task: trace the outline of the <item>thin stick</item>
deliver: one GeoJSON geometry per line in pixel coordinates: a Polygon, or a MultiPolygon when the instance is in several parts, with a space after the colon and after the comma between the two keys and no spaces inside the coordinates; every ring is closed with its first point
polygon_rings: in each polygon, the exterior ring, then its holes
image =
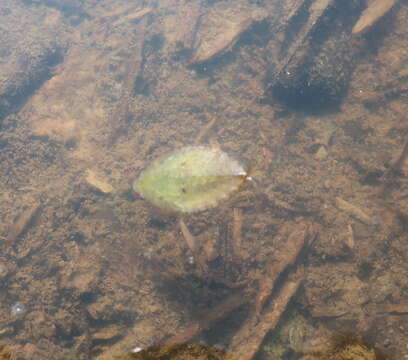
{"type": "Polygon", "coordinates": [[[401,168],[404,162],[408,155],[408,139],[404,141],[406,142],[405,143],[401,151],[401,152],[394,162],[391,164],[390,168],[397,171],[401,170],[401,168]]]}
{"type": "Polygon", "coordinates": [[[194,237],[189,230],[184,221],[181,217],[179,221],[181,231],[186,241],[188,246],[193,254],[197,253],[196,252],[196,242],[194,237]]]}
{"type": "Polygon", "coordinates": [[[296,226],[295,230],[293,230],[292,226],[285,226],[281,229],[280,234],[277,235],[276,244],[283,245],[281,256],[278,261],[270,264],[266,269],[266,273],[260,284],[260,288],[255,300],[255,313],[256,317],[261,317],[261,313],[267,300],[270,296],[277,280],[282,272],[288,267],[295,264],[297,258],[307,243],[309,236],[310,238],[309,231],[307,224],[300,224],[296,226]]]}
{"type": "Polygon", "coordinates": [[[208,135],[209,131],[220,121],[220,117],[219,116],[215,116],[206,126],[205,125],[199,133],[194,142],[196,144],[200,144],[204,138],[208,135]]]}
{"type": "Polygon", "coordinates": [[[169,338],[166,342],[166,344],[179,343],[177,344],[189,342],[203,331],[208,329],[225,316],[232,311],[245,304],[250,300],[247,295],[239,291],[228,297],[218,305],[206,312],[202,319],[193,323],[180,333],[169,338]]]}
{"type": "Polygon", "coordinates": [[[236,261],[242,258],[241,249],[241,245],[242,241],[241,237],[242,229],[242,211],[238,208],[234,208],[233,211],[233,241],[232,245],[233,255],[236,261]]]}
{"type": "Polygon", "coordinates": [[[389,184],[391,179],[391,175],[396,172],[401,171],[401,169],[408,155],[408,139],[406,139],[401,151],[398,155],[391,163],[389,167],[383,174],[381,178],[383,182],[379,192],[380,196],[384,197],[388,194],[389,188],[389,184]]]}
{"type": "Polygon", "coordinates": [[[295,295],[301,284],[303,279],[302,277],[296,275],[293,280],[288,280],[281,288],[277,296],[273,301],[268,312],[264,314],[259,322],[255,323],[257,320],[254,318],[244,324],[244,325],[233,338],[228,350],[235,355],[241,360],[251,360],[257,353],[267,333],[276,327],[282,315],[286,309],[291,298],[295,295]]]}
{"type": "Polygon", "coordinates": [[[181,231],[185,240],[186,240],[187,244],[193,255],[194,259],[198,264],[203,274],[205,274],[206,273],[207,265],[198,252],[198,249],[197,242],[194,236],[192,235],[184,221],[183,218],[180,218],[179,223],[181,231]]]}

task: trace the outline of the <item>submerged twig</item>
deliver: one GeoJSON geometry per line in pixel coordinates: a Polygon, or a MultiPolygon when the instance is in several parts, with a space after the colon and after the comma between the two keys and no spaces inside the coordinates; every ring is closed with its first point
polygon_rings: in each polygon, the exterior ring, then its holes
{"type": "Polygon", "coordinates": [[[356,218],[362,222],[368,225],[374,225],[375,222],[371,216],[370,216],[364,211],[360,208],[343,199],[339,197],[336,197],[336,204],[337,208],[343,211],[356,218]]]}
{"type": "MultiPolygon", "coordinates": [[[[323,17],[328,10],[332,4],[333,0],[319,0],[312,3],[312,4],[308,10],[309,16],[306,23],[299,29],[298,33],[299,35],[296,41],[293,42],[287,50],[285,55],[281,62],[277,65],[275,70],[273,78],[275,78],[279,75],[295,56],[297,52],[301,52],[305,49],[305,44],[310,36],[310,34],[314,31],[315,27],[323,17]]],[[[299,11],[300,7],[296,7],[294,14],[295,14],[299,11]]],[[[267,87],[269,87],[269,83],[267,87]]]]}
{"type": "Polygon", "coordinates": [[[194,142],[194,144],[200,144],[204,138],[205,138],[211,129],[216,125],[217,125],[220,120],[220,116],[216,116],[208,123],[203,127],[197,136],[194,142]]]}
{"type": "Polygon", "coordinates": [[[195,42],[197,31],[199,27],[200,21],[202,14],[202,7],[201,2],[197,1],[195,2],[188,2],[184,5],[183,10],[181,15],[180,13],[180,19],[185,28],[185,31],[183,35],[182,42],[185,49],[191,50],[193,47],[195,42]]]}
{"type": "Polygon", "coordinates": [[[284,227],[278,236],[277,244],[282,243],[286,245],[283,249],[283,255],[278,262],[272,264],[267,267],[265,276],[260,282],[260,288],[257,295],[255,303],[255,316],[260,318],[262,310],[274,287],[276,282],[280,275],[288,266],[293,265],[296,261],[298,256],[302,250],[306,243],[307,239],[310,234],[308,232],[308,227],[303,225],[298,225],[297,230],[291,231],[288,236],[289,227],[284,227]]]}
{"type": "Polygon", "coordinates": [[[402,148],[402,149],[390,164],[388,168],[384,173],[381,178],[382,182],[379,192],[379,197],[385,198],[388,193],[390,189],[390,184],[392,180],[393,175],[397,175],[401,171],[408,156],[408,139],[406,139],[402,148]]]}
{"type": "Polygon", "coordinates": [[[389,169],[384,173],[383,177],[387,177],[391,172],[395,172],[400,171],[405,161],[408,156],[408,139],[406,139],[401,151],[391,163],[389,169]]]}
{"type": "Polygon", "coordinates": [[[201,320],[194,322],[183,331],[177,335],[173,336],[166,341],[167,344],[179,343],[177,344],[189,342],[201,332],[208,329],[227,314],[248,302],[248,297],[244,295],[239,291],[230,296],[205,314],[201,320]]]}
{"type": "Polygon", "coordinates": [[[198,245],[196,240],[194,236],[192,235],[184,221],[183,218],[180,218],[179,223],[180,228],[184,238],[185,239],[188,246],[193,255],[194,259],[198,264],[202,274],[206,274],[207,272],[207,267],[206,263],[200,255],[198,245]]]}
{"type": "Polygon", "coordinates": [[[143,51],[145,40],[146,15],[150,13],[152,9],[148,8],[140,11],[138,15],[141,17],[140,21],[138,25],[137,37],[134,41],[134,45],[128,50],[133,54],[128,60],[126,72],[126,77],[122,89],[121,99],[117,107],[115,108],[112,123],[113,128],[107,144],[111,145],[116,141],[121,131],[123,131],[126,126],[126,120],[129,116],[131,103],[133,96],[135,85],[135,79],[142,77],[143,67],[143,51]]]}
{"type": "Polygon", "coordinates": [[[242,227],[242,213],[241,209],[237,208],[233,208],[233,216],[232,243],[232,247],[233,255],[235,259],[235,261],[238,261],[242,259],[241,237],[242,227]]]}
{"type": "Polygon", "coordinates": [[[150,8],[145,8],[143,9],[139,9],[117,20],[112,23],[112,26],[119,26],[123,24],[128,22],[135,21],[152,12],[152,9],[150,8]]]}
{"type": "Polygon", "coordinates": [[[292,279],[287,281],[280,290],[277,296],[270,305],[267,311],[259,321],[254,317],[247,321],[237,334],[233,338],[228,350],[235,355],[241,360],[250,360],[256,355],[267,333],[275,328],[287,307],[289,302],[296,293],[300,286],[304,277],[298,274],[292,279]]]}
{"type": "MultiPolygon", "coordinates": [[[[306,224],[295,224],[291,223],[283,229],[277,242],[282,242],[283,251],[278,251],[281,259],[276,266],[270,266],[264,278],[260,279],[260,288],[250,286],[242,290],[237,290],[216,306],[206,312],[200,320],[194,322],[180,333],[171,337],[166,343],[183,343],[190,342],[202,332],[210,328],[231,312],[242,306],[252,306],[255,298],[255,305],[263,307],[272,290],[279,275],[289,266],[294,264],[298,255],[306,242],[310,237],[310,226],[306,224]],[[262,290],[266,289],[263,284],[272,277],[272,281],[267,284],[267,294],[262,290]],[[258,292],[266,296],[257,296],[258,292]]],[[[239,358],[250,360],[256,353],[266,334],[276,326],[291,299],[301,284],[303,277],[303,271],[298,271],[290,277],[282,286],[275,297],[261,313],[260,309],[258,313],[254,312],[233,338],[230,347],[231,351],[235,354],[240,354],[239,358]]],[[[236,231],[238,232],[240,214],[236,212],[238,218],[236,231]]],[[[187,233],[187,238],[192,234],[187,233]]],[[[197,245],[192,244],[192,249],[197,245]]],[[[190,242],[193,240],[188,238],[190,242]]]]}
{"type": "Polygon", "coordinates": [[[181,231],[186,242],[189,248],[193,254],[196,254],[197,250],[197,245],[194,237],[189,230],[186,225],[183,219],[181,218],[180,217],[179,223],[181,231]]]}
{"type": "Polygon", "coordinates": [[[354,232],[353,228],[351,224],[348,224],[347,227],[347,233],[345,241],[345,245],[351,250],[353,249],[355,245],[355,241],[354,232]]]}

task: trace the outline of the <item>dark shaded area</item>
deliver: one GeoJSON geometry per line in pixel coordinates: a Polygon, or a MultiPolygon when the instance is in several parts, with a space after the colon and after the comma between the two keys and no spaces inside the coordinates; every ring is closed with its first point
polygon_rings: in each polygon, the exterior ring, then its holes
{"type": "Polygon", "coordinates": [[[382,178],[384,174],[384,172],[380,170],[372,170],[374,171],[370,171],[361,179],[360,183],[363,185],[379,186],[382,185],[382,178]]]}
{"type": "MultiPolygon", "coordinates": [[[[307,21],[309,16],[309,12],[308,10],[313,1],[311,0],[305,0],[302,4],[297,14],[294,15],[289,22],[285,30],[284,36],[284,40],[281,46],[282,49],[288,49],[290,46],[296,39],[302,27],[307,21]]],[[[284,53],[283,50],[280,55],[281,59],[283,59],[284,53]]]]}
{"type": "Polygon", "coordinates": [[[161,230],[165,229],[167,226],[173,223],[174,223],[175,219],[173,218],[167,218],[151,217],[147,225],[155,228],[161,230]]]}
{"type": "Polygon", "coordinates": [[[262,47],[266,46],[270,38],[271,31],[273,31],[270,22],[266,20],[260,21],[254,21],[250,27],[245,31],[241,35],[237,43],[237,48],[244,46],[250,46],[254,45],[257,46],[262,47]]]}
{"type": "Polygon", "coordinates": [[[24,5],[29,6],[33,6],[41,4],[51,8],[54,8],[60,11],[67,17],[72,17],[70,24],[74,26],[80,24],[83,20],[90,19],[90,15],[83,11],[81,4],[81,2],[74,0],[23,0],[24,5]]]}
{"type": "Polygon", "coordinates": [[[192,275],[182,277],[178,276],[155,277],[154,281],[155,281],[161,294],[177,308],[182,307],[185,311],[190,309],[190,315],[196,318],[199,315],[198,310],[205,311],[212,308],[232,292],[225,285],[212,281],[208,281],[205,279],[201,279],[192,274],[192,275]]]}
{"type": "Polygon", "coordinates": [[[378,51],[381,47],[386,37],[389,33],[393,31],[396,14],[398,10],[398,6],[394,6],[394,8],[377,21],[364,36],[367,41],[367,50],[371,52],[373,55],[378,53],[378,51]]]}
{"type": "Polygon", "coordinates": [[[281,58],[288,62],[277,73],[273,75],[271,81],[272,85],[267,89],[267,94],[292,109],[305,111],[314,114],[319,114],[330,111],[336,111],[347,91],[349,82],[363,44],[350,36],[350,29],[358,17],[363,7],[362,1],[354,1],[350,2],[334,1],[310,32],[301,46],[295,50],[293,56],[287,55],[294,51],[288,45],[295,42],[297,38],[301,38],[302,32],[301,25],[309,15],[309,11],[306,7],[307,1],[295,18],[302,21],[291,23],[286,32],[286,37],[283,43],[281,58]]]}
{"type": "Polygon", "coordinates": [[[139,75],[135,78],[133,92],[136,95],[140,95],[149,96],[150,92],[150,85],[148,81],[141,75],[139,75]]]}
{"type": "MultiPolygon", "coordinates": [[[[26,102],[31,95],[53,76],[53,67],[63,62],[64,58],[64,50],[61,48],[55,45],[55,47],[44,49],[44,52],[37,56],[32,58],[22,58],[21,63],[22,79],[18,79],[0,95],[0,130],[2,125],[2,119],[14,112],[17,112],[26,102]]],[[[16,73],[16,77],[21,74],[16,73]]]]}
{"type": "Polygon", "coordinates": [[[362,280],[367,280],[371,276],[374,269],[372,263],[368,262],[363,262],[359,265],[358,272],[358,277],[362,280]]]}
{"type": "Polygon", "coordinates": [[[355,143],[360,143],[358,144],[364,143],[365,138],[369,135],[373,133],[373,129],[369,128],[365,128],[361,126],[362,121],[360,119],[356,119],[354,120],[350,120],[346,121],[344,125],[342,127],[345,134],[346,135],[352,138],[355,143]]]}
{"type": "Polygon", "coordinates": [[[165,37],[162,34],[158,33],[157,34],[153,34],[145,43],[145,50],[144,50],[147,55],[147,53],[156,52],[162,50],[164,45],[166,41],[165,37]]]}

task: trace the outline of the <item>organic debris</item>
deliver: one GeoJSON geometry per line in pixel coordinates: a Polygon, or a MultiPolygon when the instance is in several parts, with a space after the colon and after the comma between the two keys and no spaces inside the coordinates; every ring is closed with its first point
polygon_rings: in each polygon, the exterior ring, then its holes
{"type": "Polygon", "coordinates": [[[283,46],[281,50],[281,59],[276,65],[271,76],[271,85],[269,89],[274,98],[288,106],[297,109],[305,109],[314,111],[334,107],[338,105],[345,94],[350,78],[355,66],[357,54],[362,45],[351,41],[349,33],[350,21],[362,6],[362,0],[340,4],[332,0],[317,0],[310,3],[309,9],[303,8],[309,3],[303,2],[301,8],[295,7],[296,15],[293,23],[289,23],[288,28],[293,28],[292,32],[287,30],[287,40],[283,42],[283,46]]]}
{"type": "Polygon", "coordinates": [[[86,178],[87,183],[97,190],[105,194],[107,194],[112,193],[114,189],[110,184],[99,179],[95,172],[89,169],[88,169],[86,173],[86,178]]]}
{"type": "Polygon", "coordinates": [[[286,310],[291,299],[296,293],[303,281],[303,276],[299,273],[294,276],[286,280],[286,281],[268,308],[260,318],[254,317],[248,320],[234,336],[229,347],[230,351],[237,354],[238,358],[244,360],[250,360],[257,354],[264,339],[267,334],[276,327],[282,315],[286,310]]]}
{"type": "Polygon", "coordinates": [[[363,12],[361,16],[357,22],[354,26],[352,30],[352,34],[358,34],[366,32],[369,28],[373,26],[377,21],[390,11],[395,4],[397,0],[374,0],[363,12]]]}
{"type": "MultiPolygon", "coordinates": [[[[306,244],[309,244],[315,235],[314,230],[309,224],[293,224],[284,227],[276,238],[276,246],[280,248],[278,258],[271,259],[265,273],[261,277],[255,272],[245,273],[245,281],[239,281],[236,285],[211,275],[211,269],[207,267],[209,273],[205,275],[211,281],[224,283],[233,289],[231,295],[204,313],[201,319],[191,324],[179,334],[173,336],[166,340],[167,344],[178,343],[189,343],[202,332],[211,328],[223,318],[233,311],[244,306],[249,306],[249,316],[244,322],[237,333],[233,337],[228,348],[230,353],[237,354],[238,358],[249,360],[258,352],[262,342],[267,333],[274,329],[286,308],[290,300],[296,293],[303,280],[302,270],[293,271],[297,257],[306,244]],[[269,299],[278,279],[286,271],[293,272],[289,277],[285,279],[284,283],[270,303],[266,304],[269,299]],[[251,283],[255,281],[256,287],[251,283]]],[[[238,224],[237,223],[234,236],[240,237],[238,224]]],[[[244,259],[235,257],[234,261],[238,265],[244,259]]],[[[243,253],[233,249],[235,255],[243,253]]],[[[239,216],[235,215],[236,221],[240,222],[239,216]]],[[[235,241],[233,246],[239,243],[235,241]]]]}
{"type": "Polygon", "coordinates": [[[407,36],[408,8],[402,0],[372,25],[373,33],[353,35],[352,30],[366,6],[365,1],[319,0],[224,1],[148,0],[139,3],[132,0],[1,0],[0,5],[0,220],[1,337],[21,359],[40,360],[55,358],[111,360],[134,349],[145,349],[174,337],[192,343],[220,344],[245,356],[247,342],[259,350],[256,356],[263,359],[293,359],[296,345],[336,329],[367,333],[399,359],[407,355],[406,293],[408,287],[407,242],[408,196],[407,125],[407,36]],[[203,140],[255,165],[259,191],[244,185],[217,202],[217,207],[184,215],[185,231],[181,235],[176,217],[159,218],[132,190],[131,184],[157,155],[191,144],[201,145],[203,140]],[[274,84],[286,85],[318,110],[326,98],[341,100],[341,105],[316,115],[274,102],[276,97],[263,97],[264,89],[274,84]],[[116,188],[107,196],[85,180],[88,168],[94,171],[97,179],[116,188]],[[312,246],[303,246],[300,236],[310,222],[321,224],[312,246]],[[38,221],[28,210],[41,198],[38,221]],[[272,316],[274,303],[286,309],[275,327],[280,310],[272,316]],[[314,88],[323,90],[316,96],[308,96],[314,88]],[[191,244],[179,241],[183,235],[191,244]]]}
{"type": "Polygon", "coordinates": [[[234,360],[238,358],[216,347],[211,347],[195,344],[173,344],[169,345],[165,344],[163,345],[158,345],[150,347],[146,349],[142,349],[132,354],[123,357],[119,357],[115,360],[165,360],[169,359],[174,360],[195,360],[193,359],[202,360],[234,360]]]}
{"type": "Polygon", "coordinates": [[[139,9],[126,15],[112,23],[113,26],[119,26],[125,23],[127,23],[138,20],[152,12],[152,8],[145,8],[143,9],[139,9]]]}
{"type": "Polygon", "coordinates": [[[15,358],[6,346],[2,344],[0,344],[0,360],[14,360],[15,358]]]}
{"type": "Polygon", "coordinates": [[[375,219],[374,217],[369,215],[364,211],[360,208],[343,199],[339,197],[338,197],[334,200],[336,200],[336,206],[341,210],[356,218],[362,222],[367,224],[370,225],[374,225],[375,223],[375,219]]]}
{"type": "Polygon", "coordinates": [[[203,210],[217,205],[221,200],[226,198],[242,184],[247,178],[247,171],[241,164],[221,150],[200,146],[189,146],[175,151],[164,157],[153,162],[134,183],[133,189],[159,208],[182,213],[189,213],[203,210]]]}
{"type": "Polygon", "coordinates": [[[312,349],[303,355],[307,355],[301,359],[310,360],[384,360],[391,359],[384,354],[384,353],[367,343],[359,336],[353,333],[338,333],[332,335],[327,344],[323,349],[320,348],[312,349]]]}
{"type": "Polygon", "coordinates": [[[194,55],[191,61],[193,63],[204,63],[230,50],[244,32],[250,28],[254,21],[262,21],[267,15],[258,8],[240,9],[238,8],[233,9],[229,8],[209,10],[206,14],[201,17],[200,26],[195,37],[195,44],[194,55]]]}

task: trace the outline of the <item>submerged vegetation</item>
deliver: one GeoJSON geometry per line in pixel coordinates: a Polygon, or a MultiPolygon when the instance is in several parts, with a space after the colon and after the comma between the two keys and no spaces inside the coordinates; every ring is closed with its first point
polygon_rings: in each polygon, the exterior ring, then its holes
{"type": "Polygon", "coordinates": [[[15,358],[11,353],[10,351],[4,344],[0,344],[0,360],[15,360],[15,358]]]}
{"type": "Polygon", "coordinates": [[[114,360],[238,360],[234,356],[216,347],[210,347],[197,344],[174,344],[172,345],[157,345],[141,350],[136,353],[115,358],[114,360]]]}
{"type": "Polygon", "coordinates": [[[367,343],[358,335],[351,333],[338,333],[332,336],[326,348],[320,350],[314,351],[313,350],[306,354],[306,358],[310,360],[390,360],[391,358],[387,357],[384,353],[367,343]]]}

